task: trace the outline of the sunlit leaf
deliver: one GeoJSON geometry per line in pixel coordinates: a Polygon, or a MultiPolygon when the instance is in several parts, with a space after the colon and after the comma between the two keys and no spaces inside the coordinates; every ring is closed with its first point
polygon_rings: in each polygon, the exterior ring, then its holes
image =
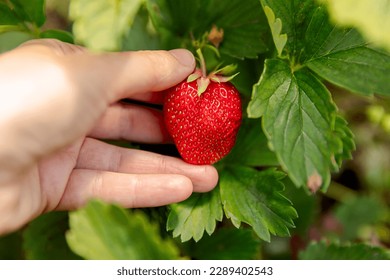
{"type": "Polygon", "coordinates": [[[194,194],[186,200],[180,203],[171,205],[171,209],[167,223],[167,230],[173,230],[173,236],[176,237],[180,236],[182,242],[189,241],[192,237],[195,241],[199,241],[202,238],[205,231],[210,235],[213,233],[216,227],[216,222],[221,221],[223,216],[222,207],[219,194],[219,187],[210,192],[201,194],[201,193],[194,194]]]}
{"type": "Polygon", "coordinates": [[[76,42],[81,43],[90,48],[96,50],[119,50],[122,45],[122,39],[130,27],[143,1],[144,0],[119,0],[115,1],[97,0],[93,1],[85,0],[71,0],[70,5],[70,19],[74,20],[73,27],[73,31],[76,42]]]}
{"type": "Polygon", "coordinates": [[[74,252],[86,259],[137,259],[141,260],[148,259],[175,259],[179,258],[179,252],[172,240],[163,240],[159,233],[158,227],[149,221],[145,214],[141,212],[129,212],[122,208],[112,205],[97,201],[92,201],[85,207],[79,210],[70,213],[70,231],[67,233],[66,238],[69,245],[74,252]]]}
{"type": "Polygon", "coordinates": [[[147,12],[144,8],[141,8],[137,15],[135,17],[133,23],[131,27],[128,31],[123,40],[123,45],[122,50],[148,50],[159,49],[161,44],[160,40],[159,35],[154,29],[149,21],[149,16],[147,12]]]}
{"type": "Polygon", "coordinates": [[[361,31],[369,41],[372,41],[386,48],[390,51],[390,0],[374,0],[376,1],[368,0],[321,0],[326,3],[331,15],[332,19],[339,24],[349,27],[351,26],[355,27],[361,31]]]}

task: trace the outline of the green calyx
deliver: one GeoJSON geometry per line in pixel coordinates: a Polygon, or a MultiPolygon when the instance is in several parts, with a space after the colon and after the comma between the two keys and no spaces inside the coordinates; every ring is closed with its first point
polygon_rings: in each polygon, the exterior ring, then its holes
{"type": "Polygon", "coordinates": [[[232,64],[226,66],[222,68],[219,68],[220,65],[213,71],[209,74],[207,74],[206,65],[205,60],[200,48],[196,52],[198,56],[200,64],[200,68],[197,68],[192,74],[188,76],[187,81],[188,83],[196,80],[198,88],[197,92],[198,96],[199,96],[206,91],[211,81],[221,83],[227,82],[231,80],[240,73],[231,74],[236,71],[237,65],[232,64]]]}

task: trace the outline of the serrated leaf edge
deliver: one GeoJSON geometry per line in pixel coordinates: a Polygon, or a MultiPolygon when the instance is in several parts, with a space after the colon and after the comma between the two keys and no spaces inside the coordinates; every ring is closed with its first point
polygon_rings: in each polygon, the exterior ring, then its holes
{"type": "Polygon", "coordinates": [[[281,56],[282,53],[285,46],[287,42],[287,34],[281,34],[282,28],[282,22],[280,18],[276,18],[274,13],[272,9],[268,6],[263,6],[263,9],[267,18],[271,31],[274,42],[279,56],[281,56]]]}

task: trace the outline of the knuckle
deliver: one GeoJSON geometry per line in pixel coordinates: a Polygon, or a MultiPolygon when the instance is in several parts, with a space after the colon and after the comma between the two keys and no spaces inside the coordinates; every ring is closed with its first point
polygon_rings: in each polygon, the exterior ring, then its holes
{"type": "Polygon", "coordinates": [[[151,78],[155,81],[155,85],[157,85],[172,75],[177,65],[177,63],[175,59],[165,51],[144,51],[143,54],[146,61],[149,66],[153,70],[151,74],[151,78]]]}
{"type": "Polygon", "coordinates": [[[91,186],[91,192],[92,198],[100,198],[105,196],[103,185],[104,183],[103,174],[100,172],[95,172],[91,186]]]}
{"type": "Polygon", "coordinates": [[[161,155],[157,155],[157,165],[160,171],[160,172],[165,173],[167,173],[168,169],[169,165],[168,167],[167,159],[166,157],[161,155]]]}

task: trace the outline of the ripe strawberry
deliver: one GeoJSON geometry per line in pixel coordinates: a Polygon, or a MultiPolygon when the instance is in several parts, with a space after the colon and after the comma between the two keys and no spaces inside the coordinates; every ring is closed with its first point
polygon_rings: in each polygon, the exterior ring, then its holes
{"type": "Polygon", "coordinates": [[[169,133],[172,137],[181,156],[186,162],[194,164],[211,164],[221,159],[229,153],[234,146],[242,117],[241,104],[239,93],[235,87],[228,81],[230,78],[222,77],[215,72],[205,77],[204,67],[203,70],[197,69],[194,74],[190,75],[187,81],[182,82],[168,91],[165,97],[163,112],[164,112],[164,120],[169,133]]]}

